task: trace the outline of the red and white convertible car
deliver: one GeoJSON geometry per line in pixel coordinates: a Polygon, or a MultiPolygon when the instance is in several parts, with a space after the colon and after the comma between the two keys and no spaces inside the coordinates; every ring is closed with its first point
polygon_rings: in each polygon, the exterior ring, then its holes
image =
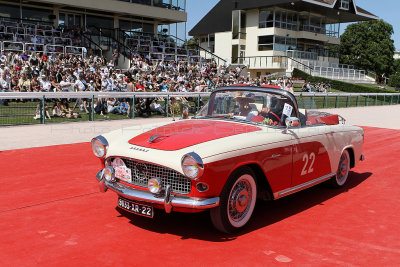
{"type": "Polygon", "coordinates": [[[164,125],[126,128],[108,133],[92,139],[92,147],[95,155],[101,160],[104,168],[97,173],[101,191],[105,192],[109,189],[119,194],[118,206],[133,213],[150,217],[156,212],[197,212],[209,210],[214,227],[224,232],[234,232],[244,227],[252,216],[257,199],[274,200],[297,192],[328,180],[333,186],[340,187],[346,183],[350,169],[363,159],[362,150],[364,139],[364,130],[358,127],[345,125],[344,120],[339,116],[326,113],[299,111],[295,97],[290,93],[279,89],[237,86],[217,89],[212,94],[209,101],[193,119],[175,122],[164,125]]]}

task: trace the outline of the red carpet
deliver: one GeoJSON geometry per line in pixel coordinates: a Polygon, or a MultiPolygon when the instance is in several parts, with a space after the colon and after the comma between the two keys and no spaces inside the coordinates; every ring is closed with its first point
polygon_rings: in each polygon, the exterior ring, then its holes
{"type": "Polygon", "coordinates": [[[351,172],[349,184],[344,189],[334,190],[321,185],[271,203],[259,203],[250,226],[237,236],[225,236],[214,230],[207,214],[165,214],[158,211],[154,220],[126,214],[116,209],[116,195],[112,193],[100,194],[94,176],[99,167],[99,162],[92,154],[89,143],[0,152],[0,266],[108,266],[133,265],[148,266],[152,265],[231,266],[245,265],[252,266],[265,266],[287,262],[293,265],[333,265],[396,266],[400,261],[400,131],[366,127],[366,140],[364,152],[368,159],[351,172]]]}

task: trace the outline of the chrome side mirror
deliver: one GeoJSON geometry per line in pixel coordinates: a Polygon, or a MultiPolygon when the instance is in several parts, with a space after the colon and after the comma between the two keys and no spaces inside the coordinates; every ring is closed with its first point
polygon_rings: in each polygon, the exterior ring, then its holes
{"type": "Polygon", "coordinates": [[[298,118],[294,117],[288,117],[287,119],[286,117],[285,124],[286,124],[288,128],[292,128],[297,127],[300,125],[300,120],[298,118]]]}
{"type": "Polygon", "coordinates": [[[286,117],[285,123],[287,127],[283,132],[285,134],[287,133],[290,128],[295,128],[299,126],[300,124],[300,120],[296,117],[288,117],[287,119],[286,117]]]}

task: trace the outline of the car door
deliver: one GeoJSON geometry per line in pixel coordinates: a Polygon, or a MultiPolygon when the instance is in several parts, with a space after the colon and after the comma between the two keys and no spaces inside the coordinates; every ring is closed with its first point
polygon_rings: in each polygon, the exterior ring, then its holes
{"type": "Polygon", "coordinates": [[[322,125],[316,126],[306,126],[290,131],[293,135],[293,157],[292,180],[292,187],[298,186],[314,180],[321,179],[326,176],[332,174],[333,170],[332,170],[328,151],[330,146],[331,140],[330,136],[332,132],[329,126],[322,125]]]}

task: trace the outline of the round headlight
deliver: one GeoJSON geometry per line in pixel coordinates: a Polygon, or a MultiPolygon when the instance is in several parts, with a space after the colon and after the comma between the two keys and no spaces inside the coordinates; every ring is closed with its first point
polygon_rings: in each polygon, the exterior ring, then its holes
{"type": "Polygon", "coordinates": [[[154,178],[153,178],[148,181],[148,187],[151,193],[156,194],[160,193],[162,189],[162,187],[161,183],[158,179],[154,178]]]}
{"type": "Polygon", "coordinates": [[[111,167],[107,167],[109,168],[105,168],[103,174],[103,179],[107,181],[108,182],[115,182],[115,176],[114,169],[111,167]]]}
{"type": "Polygon", "coordinates": [[[189,178],[194,180],[200,178],[203,174],[204,170],[204,166],[201,158],[196,153],[192,152],[193,153],[186,154],[182,159],[182,169],[185,175],[189,178]]]}
{"type": "Polygon", "coordinates": [[[112,161],[111,165],[114,169],[120,167],[126,168],[126,164],[124,162],[121,158],[116,158],[112,161]]]}
{"type": "Polygon", "coordinates": [[[104,158],[107,152],[108,144],[107,140],[103,137],[102,136],[98,136],[98,137],[92,139],[91,143],[93,152],[96,156],[100,158],[104,158]]]}

